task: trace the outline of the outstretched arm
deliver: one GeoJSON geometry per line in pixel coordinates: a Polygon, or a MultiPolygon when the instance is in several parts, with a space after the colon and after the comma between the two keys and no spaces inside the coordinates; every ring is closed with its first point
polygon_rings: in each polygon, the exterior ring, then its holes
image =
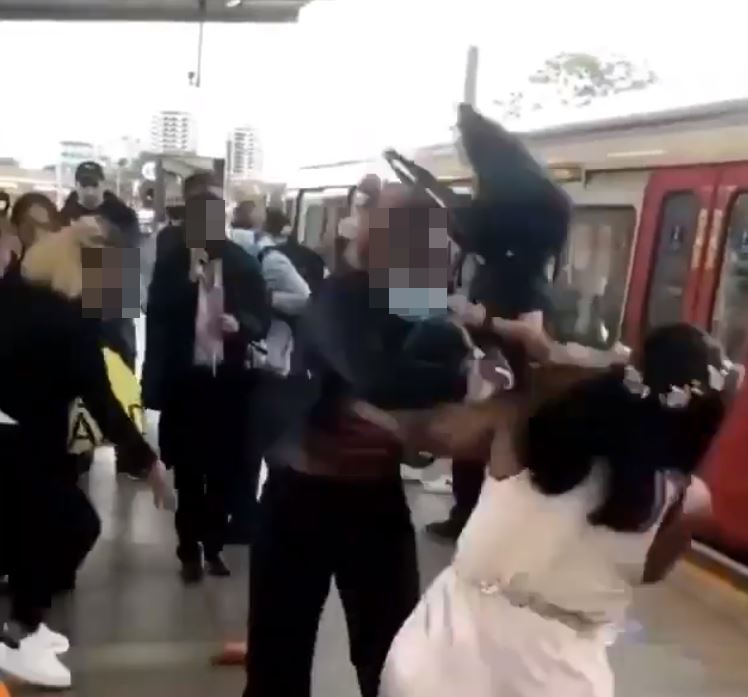
{"type": "Polygon", "coordinates": [[[355,414],[389,432],[409,448],[430,453],[438,457],[488,461],[496,433],[507,428],[514,418],[514,406],[510,398],[505,396],[476,404],[443,404],[429,409],[385,411],[364,402],[353,402],[351,408],[355,414]]]}

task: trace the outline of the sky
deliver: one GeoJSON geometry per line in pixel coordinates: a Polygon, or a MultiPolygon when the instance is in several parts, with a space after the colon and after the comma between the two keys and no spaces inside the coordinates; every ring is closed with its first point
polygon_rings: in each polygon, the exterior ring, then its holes
{"type": "Polygon", "coordinates": [[[0,115],[0,157],[15,157],[28,167],[54,163],[60,139],[92,141],[119,157],[123,136],[146,138],[151,114],[162,108],[188,109],[197,115],[199,154],[222,156],[228,129],[251,123],[262,133],[267,178],[283,179],[301,165],[374,155],[387,146],[405,148],[447,141],[461,95],[467,48],[472,44],[480,48],[478,105],[490,112],[494,101],[519,86],[546,59],[562,51],[585,51],[603,56],[620,55],[654,69],[660,84],[647,93],[597,106],[585,113],[568,114],[549,107],[532,117],[543,124],[748,96],[748,56],[743,29],[748,25],[748,3],[738,0],[712,0],[695,12],[682,5],[646,0],[502,0],[313,0],[294,25],[206,25],[201,88],[189,88],[187,75],[196,65],[198,25],[177,24],[0,22],[0,52],[4,97],[0,115]]]}

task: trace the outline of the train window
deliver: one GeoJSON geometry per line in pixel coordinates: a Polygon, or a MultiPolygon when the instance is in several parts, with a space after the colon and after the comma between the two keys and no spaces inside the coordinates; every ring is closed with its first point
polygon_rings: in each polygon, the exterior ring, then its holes
{"type": "Polygon", "coordinates": [[[649,294],[647,312],[647,326],[651,327],[683,320],[684,295],[690,271],[690,265],[698,222],[700,203],[696,193],[688,191],[670,193],[662,202],[660,223],[658,231],[657,249],[649,294]]]}
{"type": "Polygon", "coordinates": [[[321,244],[324,226],[325,212],[323,205],[319,204],[314,204],[307,207],[304,220],[303,243],[311,249],[317,249],[321,244]]]}
{"type": "Polygon", "coordinates": [[[716,299],[712,327],[715,335],[721,342],[731,360],[742,361],[745,357],[748,335],[748,192],[742,192],[735,198],[729,215],[720,283],[716,299]]]}
{"type": "Polygon", "coordinates": [[[619,337],[631,260],[636,218],[634,207],[610,207],[582,206],[575,209],[570,229],[568,243],[557,263],[555,271],[553,325],[558,340],[603,348],[611,347],[619,337]]]}

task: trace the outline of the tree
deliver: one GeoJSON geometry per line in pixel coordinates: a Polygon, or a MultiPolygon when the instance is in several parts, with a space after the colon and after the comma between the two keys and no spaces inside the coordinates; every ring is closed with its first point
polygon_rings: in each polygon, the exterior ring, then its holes
{"type": "Polygon", "coordinates": [[[626,92],[642,90],[657,82],[657,75],[647,67],[637,65],[626,59],[618,57],[602,58],[586,53],[561,53],[544,62],[540,68],[528,77],[524,88],[512,90],[507,96],[493,102],[502,109],[504,119],[517,118],[529,111],[535,111],[550,105],[573,106],[586,106],[596,99],[626,92]]]}

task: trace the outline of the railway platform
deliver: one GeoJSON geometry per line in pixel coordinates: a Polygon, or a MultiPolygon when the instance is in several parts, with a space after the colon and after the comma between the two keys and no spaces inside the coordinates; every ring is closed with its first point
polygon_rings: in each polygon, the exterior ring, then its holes
{"type": "MultiPolygon", "coordinates": [[[[241,669],[211,667],[210,658],[225,639],[242,638],[246,616],[248,555],[242,548],[231,548],[228,555],[235,574],[229,580],[207,579],[203,585],[185,588],[179,580],[171,515],[154,509],[145,486],[115,478],[112,452],[103,448],[86,482],[104,523],[102,537],[84,566],[76,592],[56,605],[49,624],[69,634],[73,647],[66,659],[75,674],[71,697],[204,697],[240,697],[245,677],[241,669]]],[[[611,653],[617,684],[617,697],[744,697],[748,692],[748,597],[711,573],[685,561],[663,585],[639,592],[628,623],[611,653]]],[[[342,608],[333,588],[322,621],[314,672],[314,694],[320,697],[358,697],[355,677],[347,657],[347,640],[342,608]]],[[[414,518],[419,527],[446,514],[451,499],[409,485],[414,518]]],[[[419,532],[419,547],[424,584],[429,582],[449,560],[452,550],[419,532]]],[[[12,696],[45,694],[27,687],[9,684],[12,696]]]]}

